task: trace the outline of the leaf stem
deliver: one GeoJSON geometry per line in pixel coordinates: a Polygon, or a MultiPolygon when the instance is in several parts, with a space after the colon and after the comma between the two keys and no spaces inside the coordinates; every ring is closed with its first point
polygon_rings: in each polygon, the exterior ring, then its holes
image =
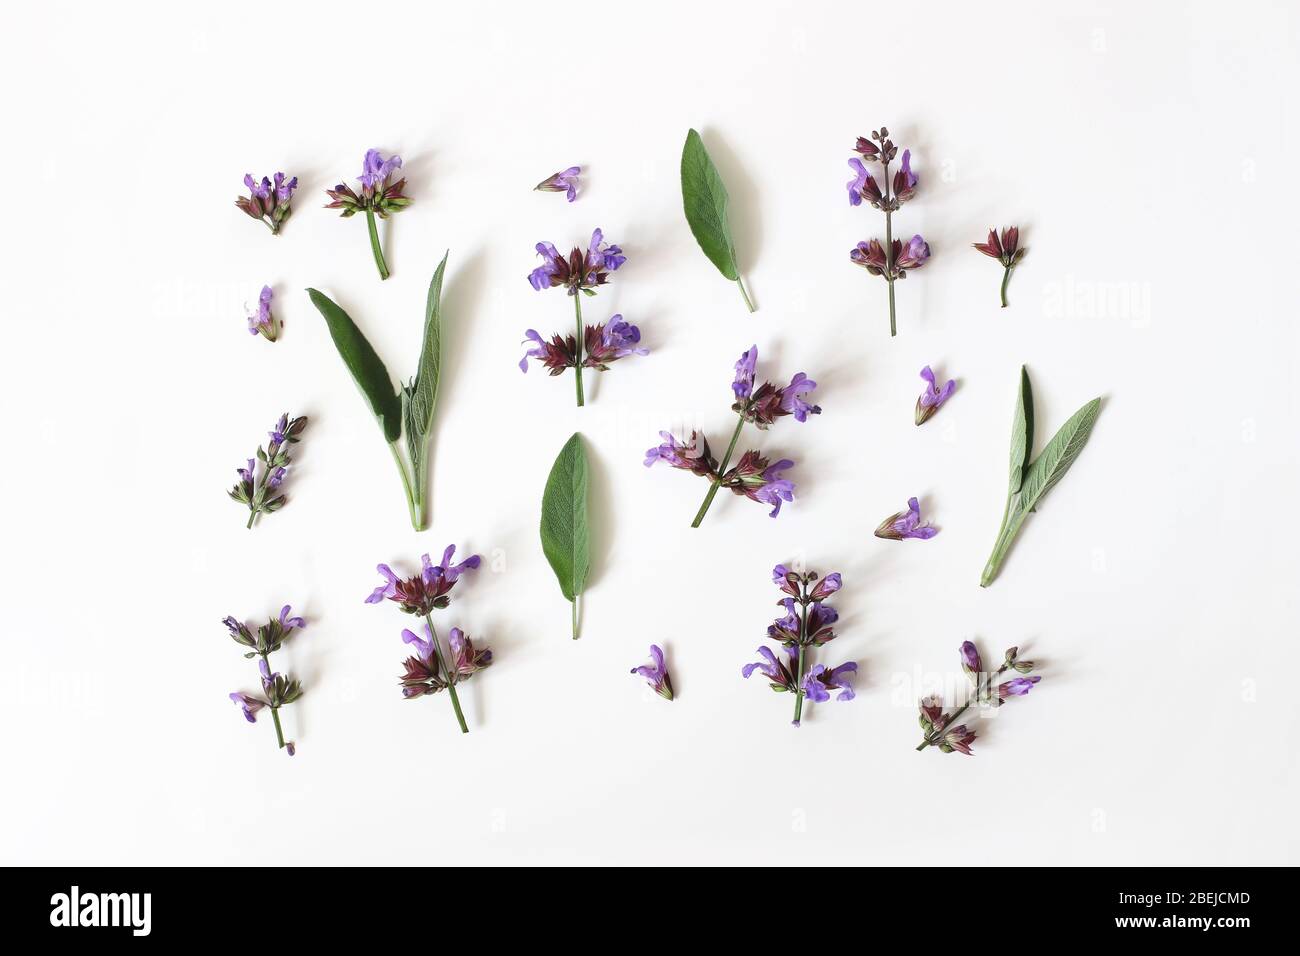
{"type": "Polygon", "coordinates": [[[575,305],[576,329],[575,352],[575,369],[576,403],[579,408],[585,405],[582,371],[583,367],[583,355],[585,339],[585,333],[580,303],[581,291],[576,289],[573,296],[575,305]]]}
{"type": "Polygon", "coordinates": [[[743,278],[738,275],[736,282],[740,289],[741,294],[750,314],[754,313],[756,309],[751,300],[746,290],[743,282],[743,278]]]}
{"type": "Polygon", "coordinates": [[[579,639],[578,620],[577,596],[571,602],[571,613],[572,639],[575,640],[579,639]]]}
{"type": "Polygon", "coordinates": [[[400,456],[396,442],[390,442],[389,445],[393,458],[401,476],[408,504],[408,511],[413,528],[417,531],[423,531],[423,512],[422,503],[417,503],[417,499],[406,467],[400,456]]]}
{"type": "Polygon", "coordinates": [[[429,633],[435,656],[442,671],[446,676],[448,693],[458,722],[462,733],[469,733],[468,729],[455,688],[455,675],[445,661],[442,653],[438,636],[430,615],[426,614],[425,619],[429,629],[429,633]]]}
{"type": "Polygon", "coordinates": [[[695,529],[699,527],[717,494],[722,477],[725,472],[736,446],[745,421],[744,412],[739,414],[738,422],[725,455],[700,508],[693,521],[691,527],[695,529]]]}
{"type": "Polygon", "coordinates": [[[1013,267],[1008,265],[1005,269],[1004,276],[1001,286],[1001,307],[1004,308],[1008,307],[1007,290],[1013,267]]]}
{"type": "Polygon", "coordinates": [[[989,558],[981,577],[980,587],[988,587],[999,573],[1001,564],[1029,512],[1018,503],[1013,512],[1008,501],[1008,512],[1004,519],[992,553],[989,558]]]}
{"type": "Polygon", "coordinates": [[[388,279],[390,275],[382,250],[373,210],[366,208],[366,216],[370,242],[375,262],[382,280],[388,279]]]}

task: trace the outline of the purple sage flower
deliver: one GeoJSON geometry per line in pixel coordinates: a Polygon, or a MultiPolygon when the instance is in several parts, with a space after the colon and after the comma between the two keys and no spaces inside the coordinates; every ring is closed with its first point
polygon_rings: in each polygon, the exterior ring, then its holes
{"type": "Polygon", "coordinates": [[[817,703],[830,700],[832,690],[839,690],[836,700],[847,701],[855,697],[850,677],[858,670],[856,662],[846,662],[832,669],[811,659],[814,650],[836,638],[832,625],[838,620],[838,612],[822,601],[840,590],[843,578],[837,571],[820,578],[816,572],[794,572],[787,565],[777,564],[772,571],[773,581],[786,596],[779,602],[785,613],[767,628],[767,637],[783,648],[790,661],[784,662],[765,646],[758,649],[762,660],[743,666],[741,675],[747,679],[756,671],[762,672],[768,679],[773,690],[796,694],[794,725],[799,726],[805,700],[817,703]]]}
{"type": "Polygon", "coordinates": [[[349,218],[359,213],[365,214],[369,228],[372,251],[381,279],[387,279],[390,273],[383,255],[374,218],[386,219],[410,205],[411,199],[402,193],[407,180],[402,178],[392,183],[393,174],[402,167],[402,158],[396,155],[385,158],[379,149],[371,148],[365,154],[362,171],[358,177],[359,191],[341,183],[326,191],[331,200],[324,208],[341,210],[340,217],[349,218]]]}
{"type": "Polygon", "coordinates": [[[818,703],[830,700],[830,690],[839,689],[840,693],[835,698],[840,701],[852,700],[855,695],[850,679],[857,669],[856,662],[847,662],[829,670],[822,664],[815,664],[805,677],[803,685],[804,693],[809,701],[818,703]]]}
{"type": "Polygon", "coordinates": [[[782,503],[793,501],[794,484],[781,476],[785,471],[793,467],[795,463],[787,458],[770,464],[758,451],[748,451],[742,457],[739,463],[721,477],[719,484],[735,493],[772,507],[769,516],[775,518],[779,513],[782,503]]]}
{"type": "Polygon", "coordinates": [[[593,232],[587,251],[575,246],[566,258],[559,253],[554,245],[548,242],[540,242],[534,247],[544,262],[529,274],[529,282],[535,290],[564,286],[570,296],[582,291],[589,295],[594,294],[595,288],[608,282],[611,274],[627,261],[619,245],[605,243],[602,230],[597,228],[593,232]]]}
{"type": "MultiPolygon", "coordinates": [[[[818,387],[804,372],[797,373],[786,386],[777,386],[767,381],[755,389],[758,356],[757,345],[752,345],[736,361],[732,387],[735,398],[731,408],[739,417],[726,455],[719,466],[713,459],[693,458],[693,473],[711,479],[711,485],[691,527],[699,527],[719,488],[726,488],[736,493],[771,506],[770,517],[777,517],[783,502],[793,501],[794,484],[783,477],[783,472],[795,465],[792,460],[782,459],[772,463],[757,450],[746,451],[734,467],[728,468],[741,431],[747,422],[765,430],[779,418],[792,415],[801,422],[821,412],[821,407],[810,402],[807,397],[818,387]]],[[[670,434],[662,433],[668,442],[647,452],[647,466],[657,460],[681,460],[679,447],[670,434]]]]}
{"type": "MultiPolygon", "coordinates": [[[[858,136],[855,150],[861,158],[850,158],[849,163],[856,177],[848,183],[849,201],[856,207],[865,201],[885,214],[887,236],[893,236],[892,215],[917,193],[919,179],[912,169],[910,150],[903,150],[900,167],[891,180],[889,167],[899,151],[890,138],[887,127],[872,131],[870,139],[858,136]],[[882,164],[883,169],[879,185],[867,170],[864,161],[882,164]]],[[[861,242],[850,252],[850,261],[867,269],[870,274],[884,277],[889,283],[889,305],[891,337],[896,335],[894,282],[906,277],[908,271],[921,267],[931,254],[928,246],[918,234],[905,244],[895,238],[884,246],[877,239],[861,242]]]]}
{"type": "Polygon", "coordinates": [[[278,712],[280,708],[297,700],[302,694],[302,687],[299,681],[272,670],[269,661],[270,655],[280,650],[284,642],[298,629],[305,627],[305,619],[292,615],[291,605],[282,606],[279,616],[258,627],[255,635],[252,629],[232,616],[227,616],[222,622],[233,640],[244,649],[246,658],[256,658],[259,679],[264,697],[259,697],[238,691],[229,693],[228,698],[240,707],[247,722],[256,723],[256,713],[267,706],[271,709],[279,747],[291,756],[296,752],[293,743],[285,741],[278,712]]]}
{"type": "Polygon", "coordinates": [[[1007,289],[1012,271],[1025,256],[1027,249],[1018,245],[1019,232],[1018,227],[1004,227],[1000,239],[996,229],[990,228],[986,243],[973,243],[973,248],[985,255],[998,260],[1004,268],[1004,276],[1001,286],[1001,305],[1004,309],[1008,306],[1007,289]]]}
{"type": "Polygon", "coordinates": [[[747,399],[751,394],[753,389],[758,355],[757,346],[753,345],[745,351],[735,365],[736,374],[732,386],[736,399],[741,400],[747,399]]]}
{"type": "Polygon", "coordinates": [[[952,713],[944,712],[942,699],[937,694],[921,699],[919,721],[923,734],[923,739],[916,749],[920,751],[933,746],[946,753],[955,752],[972,755],[971,746],[977,735],[963,724],[953,726],[958,718],[972,707],[998,707],[1009,697],[1026,695],[1041,678],[1037,676],[1017,677],[992,687],[995,680],[1010,669],[1024,674],[1035,667],[1032,662],[1018,660],[1018,647],[1009,648],[1000,667],[990,674],[984,672],[980,653],[972,641],[964,641],[959,650],[963,670],[972,681],[973,689],[966,702],[952,713]]]}
{"type": "Polygon", "coordinates": [[[451,564],[455,546],[446,547],[440,564],[433,564],[429,554],[422,555],[422,573],[407,579],[400,579],[386,563],[378,565],[377,570],[385,580],[365,599],[365,603],[376,604],[386,600],[399,604],[404,612],[422,616],[430,614],[432,610],[446,608],[450,602],[449,594],[458,580],[465,572],[477,569],[481,563],[481,555],[472,555],[459,564],[451,564]]]}
{"type": "Polygon", "coordinates": [[[656,645],[650,645],[651,665],[642,665],[631,669],[630,673],[640,675],[658,695],[670,701],[674,698],[670,677],[667,670],[662,649],[656,645]]]}
{"type": "Polygon", "coordinates": [[[641,335],[639,328],[625,321],[621,314],[614,314],[607,323],[590,326],[585,329],[585,341],[586,357],[583,363],[585,367],[606,370],[609,364],[618,359],[632,355],[644,356],[648,354],[648,349],[639,346],[641,335]]]}
{"type": "Polygon", "coordinates": [[[938,747],[944,752],[957,752],[967,755],[972,755],[971,745],[978,735],[963,724],[955,727],[944,734],[938,747]]]}
{"type": "Polygon", "coordinates": [[[886,539],[899,540],[910,538],[925,540],[933,537],[939,530],[928,525],[922,525],[918,499],[914,497],[908,499],[908,510],[888,517],[876,530],[875,536],[886,539]]]}
{"type": "Polygon", "coordinates": [[[291,462],[289,447],[297,443],[308,422],[306,417],[290,417],[284,413],[269,434],[271,440],[264,449],[259,445],[256,458],[263,463],[261,477],[255,477],[256,468],[254,459],[249,459],[247,467],[237,469],[240,481],[227,492],[230,498],[248,507],[250,514],[246,527],[251,528],[259,514],[276,512],[286,504],[287,498],[278,492],[287,474],[287,467],[291,462]]]}
{"type": "Polygon", "coordinates": [[[873,206],[878,207],[883,198],[875,181],[859,158],[850,158],[847,163],[855,173],[855,178],[847,184],[850,204],[857,207],[865,200],[873,206]]]}
{"type": "Polygon", "coordinates": [[[234,204],[252,218],[263,222],[270,230],[273,235],[278,235],[280,227],[291,216],[291,198],[298,184],[297,178],[287,179],[283,172],[275,172],[273,181],[264,176],[259,182],[250,174],[245,175],[243,181],[249,192],[249,197],[238,197],[234,204]]]}
{"type": "Polygon", "coordinates": [[[648,468],[660,460],[674,467],[703,476],[713,476],[718,468],[716,460],[711,454],[707,440],[702,433],[692,431],[688,441],[680,441],[669,432],[661,431],[660,435],[663,441],[660,445],[646,451],[644,464],[648,468]]]}
{"type": "Polygon", "coordinates": [[[535,191],[560,192],[567,192],[567,202],[575,201],[577,194],[578,178],[581,172],[581,167],[573,166],[564,170],[557,172],[535,186],[535,191]]]}
{"type": "Polygon", "coordinates": [[[907,272],[922,267],[931,255],[929,246],[919,234],[912,237],[902,249],[900,254],[896,249],[894,257],[896,270],[899,278],[905,277],[907,272]]]}
{"type": "Polygon", "coordinates": [[[1017,677],[998,685],[996,691],[999,699],[1005,699],[1010,696],[1023,696],[1028,694],[1035,684],[1041,680],[1041,676],[1036,675],[1029,677],[1017,677]]]}
{"type": "Polygon", "coordinates": [[[248,316],[249,333],[253,335],[263,335],[269,342],[275,342],[278,338],[280,330],[280,324],[272,310],[273,290],[268,286],[263,286],[259,296],[259,304],[257,313],[248,316]]]}
{"type": "Polygon", "coordinates": [[[256,715],[259,710],[268,705],[263,700],[240,692],[231,692],[228,697],[240,707],[248,723],[256,723],[256,715]]]}
{"type": "Polygon", "coordinates": [[[956,386],[955,380],[949,380],[940,388],[936,388],[936,376],[929,365],[921,370],[920,375],[927,383],[925,391],[918,398],[915,411],[915,424],[919,426],[929,419],[952,395],[956,386]]]}

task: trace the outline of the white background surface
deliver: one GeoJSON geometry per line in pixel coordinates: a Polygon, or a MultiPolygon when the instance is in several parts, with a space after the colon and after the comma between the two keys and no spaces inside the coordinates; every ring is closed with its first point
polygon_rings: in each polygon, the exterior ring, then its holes
{"type": "Polygon", "coordinates": [[[619,4],[549,9],[523,3],[488,9],[308,4],[209,5],[207,12],[60,4],[14,12],[5,82],[2,375],[8,453],[5,484],[2,859],[17,863],[172,863],[327,862],[1297,863],[1295,716],[1295,163],[1296,20],[1283,3],[1211,4],[932,4],[894,14],[856,4],[619,4]],[[732,362],[752,342],[774,380],[804,369],[820,383],[821,418],[777,424],[761,447],[797,459],[798,500],[773,522],[758,505],[723,494],[700,531],[688,527],[705,482],[640,462],[659,429],[697,422],[725,446],[732,362]],[[412,533],[393,464],[302,289],[316,285],[353,312],[396,376],[413,375],[428,277],[448,247],[444,369],[434,450],[432,531],[412,533]],[[458,735],[445,698],[404,703],[397,691],[404,614],[363,604],[381,560],[408,571],[451,541],[488,559],[444,617],[493,647],[498,662],[465,689],[471,735],[458,735]],[[628,263],[586,313],[639,323],[652,355],[619,363],[573,408],[572,381],[517,371],[523,329],[568,329],[569,301],[527,286],[535,241],[583,242],[595,225],[626,248],[628,263]],[[860,662],[857,700],[814,706],[802,729],[790,728],[790,701],[740,677],[775,610],[771,565],[796,559],[843,575],[841,636],[821,660],[860,662]],[[847,262],[852,243],[884,231],[880,213],[845,202],[851,144],[883,122],[912,154],[921,192],[896,221],[930,240],[935,258],[899,289],[899,337],[888,339],[884,285],[847,262]],[[1092,442],[1022,535],[993,588],[976,586],[1000,518],[1019,363],[1030,365],[1042,443],[1087,398],[1105,396],[1092,442]],[[972,637],[993,660],[1011,643],[1043,663],[1043,684],[980,726],[975,758],[914,752],[919,682],[959,679],[956,646],[972,637]],[[580,642],[537,540],[540,492],[555,452],[580,429],[593,456],[597,555],[580,642]],[[311,621],[278,660],[307,684],[286,719],[299,756],[276,753],[269,719],[249,727],[225,696],[256,681],[219,619],[266,617],[288,601],[311,621]],[[760,310],[752,317],[695,246],[680,211],[678,152],[688,126],[700,128],[730,187],[742,266],[760,310]],[[324,187],[356,174],[370,145],[403,155],[414,203],[386,232],[392,280],[378,282],[362,223],[323,211],[324,187]],[[282,410],[312,416],[283,510],[249,533],[224,488],[282,410]],[[244,172],[298,175],[295,215],[278,240],[232,207],[244,172]],[[968,248],[991,224],[1020,223],[1029,254],[998,309],[999,266],[968,248]],[[870,532],[914,494],[942,532],[930,542],[881,542],[870,532]],[[960,380],[955,398],[922,430],[910,421],[923,364],[960,380]],[[654,640],[666,646],[680,699],[664,704],[628,674],[654,640]],[[244,317],[263,282],[273,284],[286,333],[275,346],[246,334],[244,317]],[[570,163],[585,167],[578,203],[530,187],[570,163]]]}

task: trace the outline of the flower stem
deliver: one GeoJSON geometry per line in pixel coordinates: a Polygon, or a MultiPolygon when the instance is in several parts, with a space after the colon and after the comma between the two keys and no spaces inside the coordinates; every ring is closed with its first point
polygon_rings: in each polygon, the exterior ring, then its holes
{"type": "Polygon", "coordinates": [[[895,300],[894,280],[890,279],[888,283],[888,295],[890,319],[890,327],[891,337],[896,337],[895,300]]]}
{"type": "Polygon", "coordinates": [[[807,584],[800,584],[801,593],[800,630],[799,637],[800,641],[795,690],[796,698],[793,726],[800,726],[803,700],[804,699],[803,680],[805,665],[808,608],[807,601],[807,584]]]}
{"type": "Polygon", "coordinates": [[[251,529],[258,512],[256,509],[250,509],[250,517],[246,525],[246,529],[251,529]]]}
{"type": "Polygon", "coordinates": [[[469,733],[454,684],[454,675],[452,671],[447,665],[443,657],[438,636],[430,615],[426,613],[425,618],[436,658],[443,673],[446,677],[449,696],[462,733],[469,733]]]}
{"type": "Polygon", "coordinates": [[[285,743],[281,723],[278,714],[278,707],[272,707],[271,712],[276,733],[279,748],[284,749],[285,743]]]}
{"type": "Polygon", "coordinates": [[[576,595],[571,604],[572,639],[575,640],[579,639],[578,620],[577,599],[576,595]]]}
{"type": "Polygon", "coordinates": [[[693,521],[691,527],[695,529],[699,527],[717,494],[721,480],[737,444],[745,420],[743,412],[739,415],[738,422],[725,455],[700,508],[693,521]]]}
{"type": "Polygon", "coordinates": [[[755,312],[756,309],[746,291],[742,277],[738,276],[736,281],[748,310],[751,314],[755,312]]]}
{"type": "Polygon", "coordinates": [[[575,291],[574,296],[576,324],[575,362],[576,405],[582,408],[585,404],[582,372],[583,366],[583,354],[585,339],[585,334],[580,303],[581,291],[575,291]]]}
{"type": "Polygon", "coordinates": [[[1004,308],[1008,307],[1007,290],[1012,271],[1012,266],[1005,267],[1004,277],[1001,286],[1001,307],[1004,308]]]}
{"type": "Polygon", "coordinates": [[[366,215],[370,242],[375,262],[382,280],[388,279],[390,274],[383,255],[373,210],[367,208],[366,215]]]}
{"type": "Polygon", "coordinates": [[[417,531],[423,531],[423,511],[422,504],[418,502],[406,467],[400,456],[396,443],[392,441],[389,445],[393,458],[401,476],[408,504],[408,511],[413,528],[417,531]]]}

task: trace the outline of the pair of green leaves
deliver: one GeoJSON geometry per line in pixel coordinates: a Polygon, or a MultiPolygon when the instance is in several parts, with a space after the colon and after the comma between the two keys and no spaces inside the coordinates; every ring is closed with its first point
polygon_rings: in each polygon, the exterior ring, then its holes
{"type": "Polygon", "coordinates": [[[309,297],[324,318],[338,352],[376,419],[387,443],[391,446],[403,481],[413,526],[417,531],[425,529],[425,493],[427,486],[427,449],[436,403],[440,374],[441,327],[440,300],[448,252],[435,271],[427,295],[422,345],[415,378],[397,390],[382,360],[351,317],[331,299],[314,289],[308,289],[309,297]],[[411,470],[410,475],[395,447],[404,427],[411,470]]]}
{"type": "Polygon", "coordinates": [[[577,601],[585,586],[590,563],[588,508],[588,461],[580,434],[575,433],[565,444],[551,468],[543,495],[540,533],[543,551],[557,578],[563,595],[572,605],[572,636],[575,641],[579,637],[578,626],[577,601]]]}
{"type": "Polygon", "coordinates": [[[1004,516],[995,547],[981,577],[981,587],[987,587],[997,575],[1005,556],[1028,514],[1036,511],[1040,502],[1071,466],[1088,440],[1100,408],[1100,398],[1094,399],[1083,406],[1065,423],[1037,457],[1030,462],[1034,433],[1034,413],[1032,391],[1026,368],[1022,366],[1019,392],[1012,433],[1008,495],[1004,516]]]}
{"type": "Polygon", "coordinates": [[[681,183],[685,216],[693,234],[704,253],[725,278],[737,283],[750,313],[756,310],[746,292],[737,264],[735,247],[728,219],[729,196],[721,177],[696,130],[690,128],[684,145],[681,160],[681,183]]]}

